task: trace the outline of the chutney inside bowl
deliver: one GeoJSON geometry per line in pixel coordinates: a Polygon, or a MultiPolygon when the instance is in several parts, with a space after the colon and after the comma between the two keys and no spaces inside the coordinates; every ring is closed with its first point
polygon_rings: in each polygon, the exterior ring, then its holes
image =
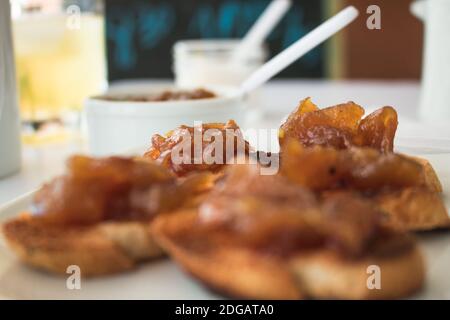
{"type": "Polygon", "coordinates": [[[184,89],[170,90],[166,90],[146,93],[136,94],[107,95],[98,97],[98,99],[110,101],[119,101],[142,102],[154,102],[173,101],[196,100],[216,98],[217,94],[210,90],[202,88],[196,88],[189,90],[184,89]]]}

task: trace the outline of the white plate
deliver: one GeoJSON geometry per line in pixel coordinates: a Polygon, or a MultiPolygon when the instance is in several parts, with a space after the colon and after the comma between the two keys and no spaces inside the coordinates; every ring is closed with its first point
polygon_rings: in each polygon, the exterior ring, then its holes
{"type": "MultiPolygon", "coordinates": [[[[185,274],[173,263],[169,259],[143,264],[133,271],[124,274],[94,279],[82,279],[80,290],[69,290],[66,286],[66,278],[45,273],[27,267],[18,262],[15,257],[5,246],[3,239],[0,238],[0,298],[9,299],[216,299],[221,297],[213,294],[205,289],[185,274]]],[[[450,232],[441,231],[417,235],[424,250],[427,264],[427,280],[425,289],[412,298],[421,299],[450,299],[450,232]]],[[[446,206],[450,210],[450,154],[427,154],[426,158],[430,161],[438,173],[444,188],[446,206]]],[[[28,194],[14,201],[6,206],[0,208],[0,222],[28,208],[32,194],[28,194]]]]}

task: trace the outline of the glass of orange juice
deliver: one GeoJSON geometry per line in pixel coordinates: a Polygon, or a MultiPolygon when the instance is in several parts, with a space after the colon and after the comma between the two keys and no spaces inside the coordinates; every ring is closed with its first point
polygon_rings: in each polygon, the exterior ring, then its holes
{"type": "Polygon", "coordinates": [[[26,141],[34,141],[39,137],[52,138],[64,136],[70,130],[79,127],[83,102],[88,96],[98,93],[106,84],[106,79],[104,45],[104,21],[98,6],[99,1],[80,1],[84,6],[77,5],[77,1],[71,1],[69,6],[66,1],[56,0],[33,0],[27,1],[17,0],[20,4],[20,12],[14,11],[14,0],[13,1],[13,34],[15,45],[15,52],[20,111],[23,124],[28,128],[24,135],[26,141]]]}

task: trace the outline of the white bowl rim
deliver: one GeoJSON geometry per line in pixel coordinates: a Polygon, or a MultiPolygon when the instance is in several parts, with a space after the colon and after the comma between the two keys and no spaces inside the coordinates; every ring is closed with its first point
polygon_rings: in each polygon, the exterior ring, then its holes
{"type": "MultiPolygon", "coordinates": [[[[95,97],[85,100],[86,114],[106,116],[125,116],[129,117],[150,116],[163,118],[192,115],[223,114],[238,112],[245,112],[246,106],[246,95],[239,91],[237,87],[233,86],[212,86],[204,87],[217,93],[218,97],[209,99],[187,100],[161,101],[114,101],[99,99],[95,97]]],[[[134,88],[131,92],[137,94],[143,90],[148,93],[147,87],[153,90],[174,89],[187,89],[178,87],[174,85],[150,85],[134,88]]],[[[111,92],[113,96],[123,94],[127,90],[111,92]]],[[[105,95],[110,94],[106,91],[105,95]]],[[[126,90],[126,87],[121,88],[126,90]]]]}
{"type": "MultiPolygon", "coordinates": [[[[238,90],[238,87],[221,85],[219,86],[215,85],[213,86],[205,86],[201,88],[211,91],[217,95],[216,97],[202,99],[180,100],[156,101],[143,101],[121,100],[110,100],[102,99],[102,97],[111,96],[119,96],[124,94],[117,92],[105,93],[97,96],[89,97],[86,101],[87,104],[99,104],[113,106],[129,105],[140,106],[151,106],[156,107],[163,106],[166,108],[176,107],[184,105],[197,105],[204,106],[220,102],[224,103],[244,99],[244,94],[238,90]],[[224,92],[228,91],[228,93],[224,92]]],[[[159,85],[149,85],[157,91],[172,90],[190,90],[197,89],[200,87],[178,87],[175,85],[159,85]]],[[[141,93],[132,93],[138,95],[141,93]]],[[[148,93],[149,91],[144,92],[148,93]]]]}

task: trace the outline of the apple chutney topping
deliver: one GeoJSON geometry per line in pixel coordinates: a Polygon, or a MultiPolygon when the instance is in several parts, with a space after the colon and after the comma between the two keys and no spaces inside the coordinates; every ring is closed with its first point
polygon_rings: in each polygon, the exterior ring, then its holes
{"type": "Polygon", "coordinates": [[[32,209],[32,213],[44,223],[63,225],[82,225],[91,224],[106,220],[148,220],[158,213],[170,210],[178,205],[182,198],[177,187],[176,179],[169,171],[162,167],[147,161],[115,157],[96,159],[83,156],[72,156],[67,163],[67,170],[65,174],[44,185],[34,198],[32,209]]]}
{"type": "Polygon", "coordinates": [[[168,90],[158,93],[143,95],[128,95],[108,96],[102,97],[103,100],[114,101],[122,101],[145,102],[155,102],[170,101],[191,100],[195,100],[215,98],[216,94],[208,90],[201,88],[191,90],[184,90],[170,91],[168,90]]]}
{"type": "Polygon", "coordinates": [[[369,147],[376,149],[384,153],[392,152],[394,138],[398,123],[396,110],[391,107],[384,107],[374,112],[363,119],[364,109],[360,106],[352,102],[338,105],[331,107],[320,109],[308,98],[300,102],[298,109],[291,113],[285,123],[280,127],[279,136],[280,143],[282,146],[287,139],[292,138],[298,140],[302,145],[307,147],[316,145],[327,146],[342,149],[348,148],[352,146],[369,147]]]}
{"type": "Polygon", "coordinates": [[[321,191],[337,189],[352,189],[366,192],[388,190],[395,190],[406,187],[418,187],[427,185],[422,166],[414,160],[398,154],[392,153],[385,154],[371,148],[360,148],[352,147],[348,149],[340,150],[330,147],[317,146],[308,148],[303,147],[297,140],[290,140],[283,145],[282,150],[281,174],[297,184],[315,191],[321,191]]]}
{"type": "Polygon", "coordinates": [[[260,176],[252,166],[233,166],[228,172],[223,186],[217,188],[199,208],[199,225],[208,232],[211,238],[217,239],[219,234],[224,234],[220,241],[234,245],[241,245],[262,250],[269,253],[283,256],[314,248],[334,248],[342,253],[352,257],[363,255],[383,231],[383,215],[371,202],[352,192],[340,192],[330,193],[325,196],[319,197],[310,191],[292,183],[282,176],[260,176]],[[232,190],[238,177],[242,177],[236,191],[232,190]]]}
{"type": "Polygon", "coordinates": [[[231,159],[241,154],[248,155],[250,149],[250,145],[243,137],[238,125],[232,119],[225,123],[209,123],[196,127],[191,127],[183,125],[163,136],[156,134],[152,137],[152,144],[150,148],[143,156],[154,160],[168,168],[178,176],[184,176],[190,172],[199,171],[204,171],[217,172],[231,159]],[[220,146],[221,155],[216,155],[216,145],[220,146]],[[173,158],[174,154],[180,157],[176,160],[173,158]],[[210,157],[212,161],[207,161],[210,157]]]}

